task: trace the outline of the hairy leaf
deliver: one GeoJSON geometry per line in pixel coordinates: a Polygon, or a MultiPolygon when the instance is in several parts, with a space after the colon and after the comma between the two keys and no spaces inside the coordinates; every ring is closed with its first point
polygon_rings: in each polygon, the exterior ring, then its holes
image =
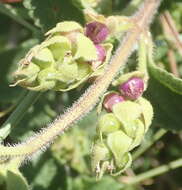
{"type": "Polygon", "coordinates": [[[150,100],[154,108],[154,119],[153,123],[155,126],[159,126],[173,131],[177,131],[182,130],[182,119],[181,115],[182,111],[182,96],[172,91],[167,87],[163,85],[157,80],[153,77],[151,76],[150,80],[149,81],[149,86],[146,92],[147,99],[150,100]]]}
{"type": "Polygon", "coordinates": [[[171,90],[177,93],[182,95],[182,79],[176,77],[172,74],[161,68],[151,63],[150,65],[149,63],[149,69],[151,73],[153,76],[154,77],[161,83],[167,87],[171,90]]]}
{"type": "Polygon", "coordinates": [[[34,21],[36,25],[45,31],[46,31],[56,25],[56,23],[60,22],[62,20],[74,20],[83,23],[83,15],[81,11],[72,4],[70,0],[63,1],[59,0],[24,0],[23,5],[24,3],[25,8],[27,8],[29,12],[29,14],[34,21]]]}

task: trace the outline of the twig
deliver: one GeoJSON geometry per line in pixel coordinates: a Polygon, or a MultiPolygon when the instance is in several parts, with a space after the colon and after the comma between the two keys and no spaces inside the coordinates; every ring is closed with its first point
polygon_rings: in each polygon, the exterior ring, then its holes
{"type": "Polygon", "coordinates": [[[176,60],[174,52],[172,49],[169,49],[168,52],[167,56],[168,55],[169,64],[171,72],[177,77],[179,77],[179,74],[176,60]]]}
{"type": "Polygon", "coordinates": [[[111,60],[110,64],[108,66],[102,76],[99,77],[96,81],[77,102],[63,115],[59,117],[50,125],[45,129],[41,131],[31,138],[25,142],[11,147],[10,145],[9,147],[1,146],[1,150],[0,155],[1,158],[8,157],[14,157],[18,156],[27,158],[28,156],[29,158],[38,151],[43,150],[59,135],[61,134],[67,129],[76,121],[82,117],[91,110],[98,101],[100,96],[104,93],[122,66],[126,63],[128,58],[134,50],[134,47],[142,31],[146,29],[152,20],[153,17],[156,12],[160,2],[159,0],[146,0],[145,2],[139,10],[137,14],[135,14],[134,19],[137,27],[128,32],[126,36],[120,46],[111,60]]]}
{"type": "Polygon", "coordinates": [[[167,11],[165,11],[161,16],[161,18],[160,16],[161,21],[164,31],[165,33],[166,31],[166,36],[168,39],[173,41],[173,45],[174,45],[181,55],[182,57],[182,43],[179,36],[180,36],[177,30],[174,22],[169,12],[167,11]],[[172,36],[172,39],[171,38],[172,36]]]}
{"type": "Polygon", "coordinates": [[[153,137],[151,141],[148,141],[135,151],[132,155],[133,160],[135,160],[146,151],[158,140],[162,137],[167,133],[167,131],[163,129],[160,129],[160,130],[156,132],[156,133],[153,137]]]}
{"type": "Polygon", "coordinates": [[[158,167],[150,170],[141,174],[137,175],[138,176],[128,178],[126,182],[126,177],[124,183],[125,184],[132,185],[138,183],[147,179],[155,177],[172,170],[177,168],[182,167],[182,158],[178,159],[174,161],[170,162],[169,163],[158,167]]]}

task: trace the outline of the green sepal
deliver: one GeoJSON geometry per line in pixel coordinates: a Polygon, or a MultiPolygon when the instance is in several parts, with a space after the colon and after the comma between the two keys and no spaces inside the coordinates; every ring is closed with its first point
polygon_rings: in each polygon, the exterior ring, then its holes
{"type": "Polygon", "coordinates": [[[145,73],[138,71],[134,71],[129,73],[123,74],[113,81],[112,84],[113,86],[117,86],[127,81],[131,78],[133,77],[137,77],[144,78],[145,77],[145,73]]]}
{"type": "Polygon", "coordinates": [[[95,70],[94,68],[94,71],[91,75],[90,77],[95,77],[103,74],[103,73],[105,69],[105,68],[109,62],[112,54],[113,45],[110,43],[106,43],[102,44],[102,45],[106,51],[106,57],[103,63],[99,65],[95,70]]]}
{"type": "Polygon", "coordinates": [[[92,61],[97,60],[97,51],[95,46],[93,42],[87,37],[84,34],[78,33],[76,37],[75,50],[75,54],[73,58],[76,59],[83,59],[85,61],[92,61]]]}
{"type": "Polygon", "coordinates": [[[136,119],[133,123],[133,124],[135,127],[135,132],[132,143],[130,147],[130,151],[131,150],[137,146],[140,145],[140,144],[143,139],[145,132],[145,127],[142,121],[138,119],[136,119]]]}
{"type": "Polygon", "coordinates": [[[122,167],[122,165],[121,160],[122,160],[124,155],[128,152],[130,147],[132,143],[132,138],[131,138],[124,133],[124,132],[120,130],[109,134],[108,135],[107,140],[107,144],[109,148],[113,154],[115,159],[116,164],[118,167],[122,167]]]}
{"type": "Polygon", "coordinates": [[[103,103],[106,96],[111,93],[115,93],[118,94],[118,92],[116,91],[108,91],[104,94],[103,95],[102,97],[101,97],[97,107],[97,114],[99,115],[102,111],[103,107],[103,103]]]}
{"type": "Polygon", "coordinates": [[[120,33],[125,32],[134,27],[134,23],[132,22],[131,21],[128,17],[122,16],[109,16],[106,20],[106,24],[109,29],[110,33],[110,35],[112,35],[118,37],[115,35],[118,35],[120,33]]]}
{"type": "Polygon", "coordinates": [[[28,63],[30,64],[25,65],[21,65],[20,69],[19,67],[18,69],[14,74],[16,82],[12,85],[14,86],[18,84],[19,85],[25,87],[34,85],[34,83],[38,74],[38,73],[40,70],[40,69],[37,65],[32,62],[28,63]]]}
{"type": "Polygon", "coordinates": [[[140,116],[142,112],[141,106],[138,104],[134,102],[130,101],[126,101],[118,103],[113,106],[113,110],[112,110],[115,115],[123,125],[124,125],[131,122],[131,121],[135,120],[140,117],[140,116]]]}
{"type": "Polygon", "coordinates": [[[32,62],[39,66],[39,67],[44,69],[45,68],[52,66],[50,65],[54,63],[54,60],[52,52],[47,48],[44,48],[42,49],[32,58],[32,62]]]}
{"type": "Polygon", "coordinates": [[[77,80],[78,74],[78,66],[76,62],[63,62],[59,64],[58,62],[58,71],[60,76],[56,79],[59,81],[64,82],[67,84],[75,82],[76,78],[77,80]]]}
{"type": "Polygon", "coordinates": [[[113,132],[118,130],[119,129],[121,124],[120,122],[113,113],[107,113],[103,115],[99,118],[98,124],[98,128],[99,132],[100,132],[105,135],[106,135],[113,132]]]}
{"type": "Polygon", "coordinates": [[[148,129],[152,122],[153,116],[153,108],[150,102],[144,98],[143,97],[139,97],[141,98],[138,98],[137,102],[141,105],[142,113],[142,119],[145,126],[145,131],[146,133],[148,129]]]}
{"type": "Polygon", "coordinates": [[[93,172],[98,172],[99,174],[100,170],[101,164],[102,161],[106,161],[110,158],[110,154],[109,150],[104,143],[98,140],[94,143],[94,144],[92,148],[91,161],[91,167],[93,172]]]}
{"type": "Polygon", "coordinates": [[[38,91],[44,91],[54,88],[56,83],[55,79],[58,77],[58,73],[55,69],[51,68],[47,68],[39,72],[37,79],[38,83],[36,86],[32,87],[27,87],[28,89],[38,91]]]}
{"type": "Polygon", "coordinates": [[[54,36],[50,38],[49,38],[42,43],[40,45],[41,49],[42,48],[46,47],[50,49],[52,53],[55,60],[56,62],[59,59],[63,59],[66,54],[69,53],[70,55],[71,51],[71,41],[67,38],[63,36],[54,36]]]}
{"type": "Polygon", "coordinates": [[[125,170],[131,166],[132,162],[132,157],[130,153],[125,153],[125,154],[121,160],[120,163],[120,168],[119,166],[117,170],[120,170],[118,171],[114,170],[114,172],[112,171],[111,175],[113,176],[117,176],[124,172],[125,170]]]}
{"type": "Polygon", "coordinates": [[[88,76],[91,72],[92,72],[91,67],[88,63],[77,63],[78,67],[78,73],[77,80],[81,80],[88,76]]]}
{"type": "Polygon", "coordinates": [[[125,32],[130,29],[134,27],[134,24],[131,19],[128,18],[124,16],[113,16],[105,17],[101,14],[99,14],[91,10],[87,9],[85,11],[85,18],[87,22],[91,22],[95,21],[100,22],[104,24],[108,27],[109,31],[109,35],[108,39],[109,38],[113,36],[115,36],[117,37],[119,33],[125,32]]]}
{"type": "Polygon", "coordinates": [[[60,33],[66,33],[76,31],[84,33],[83,32],[83,27],[79,24],[77,22],[71,21],[63,21],[65,22],[61,22],[56,25],[57,26],[47,32],[45,35],[55,34],[60,33]]]}

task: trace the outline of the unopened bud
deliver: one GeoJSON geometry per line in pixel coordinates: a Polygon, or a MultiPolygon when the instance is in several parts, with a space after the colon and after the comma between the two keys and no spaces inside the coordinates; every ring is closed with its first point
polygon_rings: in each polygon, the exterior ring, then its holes
{"type": "Polygon", "coordinates": [[[112,110],[113,105],[119,103],[119,102],[123,102],[124,100],[124,98],[116,93],[111,93],[109,94],[105,97],[104,102],[103,104],[105,109],[109,112],[113,111],[112,110]]]}
{"type": "Polygon", "coordinates": [[[127,81],[123,83],[119,86],[119,89],[122,95],[127,99],[131,100],[135,100],[140,97],[143,93],[144,89],[144,82],[142,78],[137,77],[133,77],[131,78],[127,81]]]}
{"type": "Polygon", "coordinates": [[[106,25],[102,23],[96,21],[94,22],[88,23],[86,26],[86,33],[85,31],[86,36],[90,38],[95,44],[101,43],[102,42],[107,38],[109,31],[106,25]]]}

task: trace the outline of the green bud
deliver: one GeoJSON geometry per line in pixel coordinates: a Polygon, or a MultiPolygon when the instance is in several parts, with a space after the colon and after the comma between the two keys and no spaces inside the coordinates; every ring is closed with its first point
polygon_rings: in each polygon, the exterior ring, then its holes
{"type": "Polygon", "coordinates": [[[116,131],[120,128],[120,124],[121,125],[119,121],[113,113],[107,113],[100,117],[98,124],[99,131],[102,133],[107,135],[108,134],[112,132],[116,131]]]}
{"type": "Polygon", "coordinates": [[[121,165],[121,160],[122,160],[124,155],[128,152],[130,147],[132,143],[132,138],[131,138],[128,136],[122,131],[115,131],[115,132],[108,134],[107,140],[107,144],[114,156],[116,164],[119,167],[121,167],[122,163],[121,165]]]}
{"type": "Polygon", "coordinates": [[[99,61],[99,67],[93,68],[91,64],[98,61],[98,53],[97,49],[92,41],[83,34],[83,28],[78,23],[70,21],[57,23],[56,27],[46,33],[49,35],[45,41],[38,45],[32,48],[21,62],[20,66],[15,74],[15,78],[16,80],[15,85],[19,84],[20,85],[29,89],[37,91],[43,91],[51,89],[58,91],[67,91],[77,87],[88,79],[92,77],[101,75],[105,67],[109,60],[111,55],[112,45],[108,43],[106,44],[102,44],[106,52],[106,57],[104,61],[99,61]]]}

